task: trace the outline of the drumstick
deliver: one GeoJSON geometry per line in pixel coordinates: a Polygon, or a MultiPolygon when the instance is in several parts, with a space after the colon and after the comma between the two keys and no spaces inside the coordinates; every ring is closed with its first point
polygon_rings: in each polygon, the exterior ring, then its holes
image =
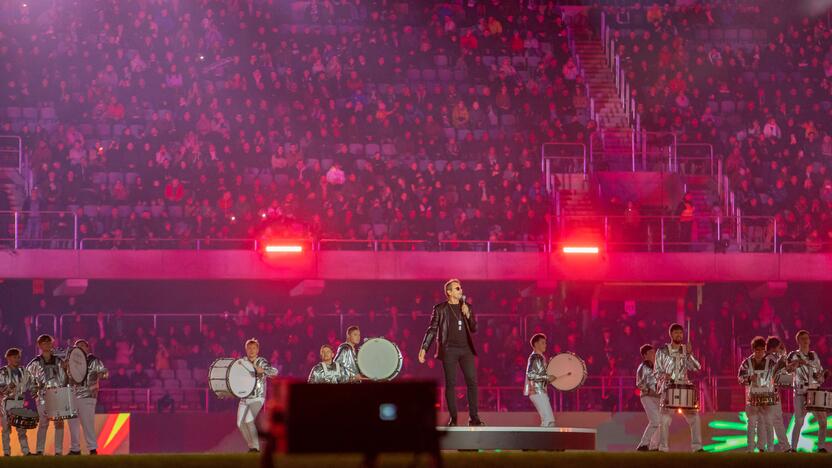
{"type": "Polygon", "coordinates": [[[561,377],[571,376],[572,374],[571,370],[570,372],[567,373],[559,376],[555,376],[556,379],[563,378],[561,377]]]}

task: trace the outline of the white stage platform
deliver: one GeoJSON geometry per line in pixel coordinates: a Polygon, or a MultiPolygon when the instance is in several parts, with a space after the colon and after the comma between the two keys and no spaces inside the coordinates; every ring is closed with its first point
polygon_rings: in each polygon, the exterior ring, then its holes
{"type": "Polygon", "coordinates": [[[441,426],[436,428],[440,435],[440,445],[443,450],[544,450],[551,451],[574,450],[595,450],[596,434],[596,429],[561,427],[529,427],[507,426],[489,426],[469,427],[465,426],[447,427],[441,426]]]}

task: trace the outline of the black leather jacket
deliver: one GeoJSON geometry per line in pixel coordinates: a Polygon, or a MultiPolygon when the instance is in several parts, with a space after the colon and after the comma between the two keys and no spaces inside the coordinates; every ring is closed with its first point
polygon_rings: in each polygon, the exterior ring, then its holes
{"type": "MultiPolygon", "coordinates": [[[[448,325],[451,320],[451,312],[449,303],[445,301],[434,306],[429,326],[428,326],[420,349],[429,350],[435,339],[437,342],[437,349],[434,357],[442,360],[447,349],[448,331],[448,325]]],[[[469,346],[473,354],[476,355],[476,349],[473,340],[472,334],[476,333],[477,329],[477,325],[473,310],[469,303],[470,314],[468,318],[464,319],[465,327],[467,331],[466,335],[469,346]]]]}

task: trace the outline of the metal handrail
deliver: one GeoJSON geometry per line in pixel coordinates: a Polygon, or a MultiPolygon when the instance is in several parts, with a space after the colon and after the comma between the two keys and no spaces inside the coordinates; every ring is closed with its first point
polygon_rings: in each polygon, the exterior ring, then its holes
{"type": "Polygon", "coordinates": [[[537,250],[543,252],[548,251],[548,241],[494,241],[488,240],[484,241],[480,240],[444,240],[437,242],[441,250],[449,250],[453,251],[457,249],[444,249],[443,246],[450,246],[457,245],[484,246],[486,252],[499,251],[500,245],[512,247],[533,247],[537,250]]]}
{"type": "MultiPolygon", "coordinates": [[[[552,245],[562,242],[564,229],[570,222],[579,221],[595,222],[605,227],[603,234],[596,240],[605,242],[607,246],[646,245],[655,245],[663,250],[668,245],[706,245],[709,240],[674,242],[666,237],[666,222],[678,222],[680,217],[673,215],[643,215],[633,218],[623,215],[559,215],[548,219],[549,233],[547,240],[534,241],[446,240],[411,239],[407,240],[349,239],[285,239],[281,242],[299,242],[308,247],[309,251],[334,250],[362,250],[375,252],[389,250],[400,251],[417,250],[421,251],[444,250],[456,250],[455,245],[469,251],[471,246],[481,246],[478,250],[489,252],[504,249],[522,251],[537,250],[541,252],[553,252],[552,245]],[[631,242],[610,239],[608,228],[616,221],[631,221],[637,219],[640,226],[655,224],[653,233],[658,235],[654,242],[647,238],[631,242]],[[553,236],[553,229],[560,231],[561,235],[553,236]]],[[[727,236],[741,246],[752,245],[759,252],[773,242],[771,250],[775,253],[788,253],[788,246],[818,244],[810,241],[780,243],[777,237],[777,218],[766,216],[745,216],[738,209],[728,210],[729,214],[721,216],[694,214],[693,222],[713,222],[716,229],[712,240],[723,240],[723,225],[727,225],[731,231],[727,236]],[[749,226],[757,229],[758,238],[744,244],[744,230],[749,226]],[[758,231],[763,225],[768,233],[758,231]]],[[[237,250],[228,243],[251,243],[239,249],[247,251],[258,251],[262,241],[255,239],[234,238],[228,239],[165,239],[105,238],[61,239],[51,238],[23,239],[16,228],[16,236],[12,238],[0,238],[0,243],[13,242],[15,248],[20,248],[21,240],[36,242],[59,249],[91,249],[90,243],[99,242],[110,245],[117,244],[125,248],[170,247],[204,250],[217,246],[217,250],[237,250]],[[141,245],[131,245],[132,242],[141,242],[141,245]]],[[[723,189],[726,205],[732,204],[731,193],[723,189]]],[[[16,215],[15,226],[19,227],[20,212],[5,211],[16,215]]],[[[68,214],[63,211],[44,211],[43,214],[68,214]]]]}
{"type": "Polygon", "coordinates": [[[676,143],[677,161],[679,160],[678,153],[679,149],[688,148],[705,148],[707,151],[707,156],[698,157],[686,156],[680,159],[693,161],[700,160],[707,160],[709,163],[709,175],[714,176],[714,148],[712,144],[706,143],[676,143]]]}
{"type": "MultiPolygon", "coordinates": [[[[571,393],[551,392],[547,394],[556,412],[570,410],[564,400],[571,397],[574,402],[574,409],[581,409],[581,395],[587,392],[598,391],[605,395],[616,395],[615,412],[625,412],[626,396],[635,390],[635,378],[630,376],[589,376],[583,385],[571,393]]],[[[99,400],[106,406],[112,403],[119,404],[118,399],[120,392],[130,392],[132,405],[139,405],[132,411],[142,411],[142,405],[147,413],[156,412],[153,394],[163,395],[172,391],[184,393],[189,392],[200,394],[200,399],[203,403],[202,408],[195,408],[185,411],[194,413],[212,411],[212,403],[220,401],[215,398],[208,387],[169,388],[157,387],[133,387],[119,388],[105,387],[99,390],[99,400]],[[140,403],[135,399],[136,394],[144,394],[140,403]]],[[[700,379],[700,393],[707,394],[708,398],[699,398],[703,405],[702,410],[711,412],[729,410],[718,405],[718,393],[726,392],[743,394],[743,386],[738,383],[736,375],[716,375],[700,379]]],[[[494,407],[481,405],[480,410],[503,412],[510,410],[505,403],[510,399],[515,402],[526,400],[521,386],[480,386],[478,389],[481,396],[494,396],[494,407]]],[[[437,382],[439,410],[447,412],[444,384],[437,382]]],[[[792,412],[792,400],[785,397],[782,401],[786,413],[792,412]]],[[[458,385],[453,388],[456,393],[464,393],[466,386],[458,385]]],[[[730,409],[741,409],[745,404],[741,402],[739,407],[730,409]]],[[[177,411],[181,412],[182,408],[178,406],[177,411]]]]}
{"type": "MultiPolygon", "coordinates": [[[[124,313],[117,317],[125,319],[142,319],[151,320],[153,329],[159,328],[159,318],[172,320],[183,319],[196,319],[197,330],[201,330],[206,320],[211,319],[234,320],[238,319],[237,314],[215,313],[124,313]]],[[[57,338],[60,343],[64,338],[72,339],[81,337],[64,337],[64,318],[71,318],[78,317],[98,320],[99,314],[87,313],[80,314],[64,314],[59,317],[55,314],[38,314],[35,318],[35,326],[37,330],[42,319],[51,319],[53,326],[51,335],[57,338]]],[[[478,312],[477,316],[481,318],[506,318],[510,321],[517,320],[520,328],[526,331],[526,315],[488,312],[478,312]]],[[[367,316],[367,314],[355,314],[343,313],[319,313],[314,317],[325,318],[337,318],[339,322],[339,329],[345,329],[346,321],[367,316]]],[[[416,312],[415,317],[430,318],[431,312],[416,312]]],[[[270,319],[282,316],[281,312],[268,313],[264,316],[270,319]]],[[[108,322],[116,318],[115,314],[103,314],[103,319],[108,322]]],[[[406,316],[413,316],[412,312],[407,312],[406,316]]],[[[401,312],[399,317],[405,316],[405,312],[401,312]]],[[[536,316],[538,314],[528,314],[536,316]]]]}
{"type": "MultiPolygon", "coordinates": [[[[107,405],[108,396],[112,395],[116,401],[120,392],[125,391],[130,392],[135,395],[137,391],[145,394],[144,400],[145,412],[150,413],[156,411],[153,407],[154,401],[152,401],[152,392],[157,391],[163,394],[168,393],[172,390],[180,392],[190,392],[202,394],[201,399],[204,403],[204,408],[200,410],[190,411],[191,412],[210,412],[211,393],[207,387],[180,388],[170,389],[159,387],[136,387],[118,388],[107,387],[99,389],[98,397],[102,404],[107,405]]],[[[182,411],[181,406],[176,411],[182,411]]]]}
{"type": "Polygon", "coordinates": [[[828,252],[832,252],[832,242],[812,241],[786,241],[784,242],[780,242],[778,246],[778,253],[782,254],[797,253],[807,253],[828,252]],[[802,247],[802,250],[794,251],[790,251],[789,246],[802,247]],[[809,249],[810,247],[817,250],[810,252],[809,249]]]}
{"type": "Polygon", "coordinates": [[[616,43],[613,38],[612,29],[607,23],[606,12],[601,11],[601,44],[605,53],[607,64],[614,77],[614,81],[618,97],[625,112],[628,125],[636,131],[641,131],[640,115],[637,111],[637,103],[632,96],[631,85],[626,77],[626,72],[624,68],[621,64],[621,56],[615,52],[616,43]]]}
{"type": "Polygon", "coordinates": [[[582,170],[584,178],[586,179],[588,171],[587,149],[586,144],[575,142],[546,142],[541,145],[541,170],[545,179],[545,186],[548,193],[553,193],[555,189],[552,179],[552,161],[564,160],[569,161],[580,161],[582,164],[582,170]],[[551,147],[567,149],[571,148],[579,151],[580,156],[555,156],[547,155],[546,149],[551,147]]]}
{"type": "Polygon", "coordinates": [[[42,242],[63,241],[71,241],[74,249],[77,245],[78,235],[78,215],[70,211],[56,210],[40,210],[36,211],[26,210],[16,210],[12,211],[6,210],[0,211],[0,216],[5,215],[13,215],[14,237],[9,239],[3,238],[0,241],[5,241],[9,240],[13,241],[13,249],[19,249],[22,241],[42,242]],[[39,218],[44,215],[67,215],[72,217],[73,223],[73,235],[72,239],[56,239],[44,238],[30,239],[25,237],[21,237],[21,215],[33,215],[28,218],[31,219],[36,217],[39,218]]]}
{"type": "MultiPolygon", "coordinates": [[[[317,251],[329,250],[325,246],[332,245],[354,246],[364,244],[367,249],[357,249],[363,251],[371,251],[375,252],[387,250],[379,247],[387,245],[392,247],[399,246],[408,246],[411,248],[398,249],[394,248],[389,250],[404,251],[411,250],[427,250],[429,240],[389,240],[367,239],[345,239],[323,238],[317,240],[315,243],[317,251]]],[[[335,251],[340,249],[331,249],[335,251]]]]}
{"type": "MultiPolygon", "coordinates": [[[[649,251],[654,246],[664,253],[667,246],[694,246],[713,245],[714,241],[723,240],[723,227],[727,225],[732,230],[728,237],[735,240],[736,244],[743,248],[747,245],[743,243],[743,232],[744,226],[766,226],[776,229],[776,218],[768,216],[731,216],[703,215],[695,214],[690,222],[694,223],[704,221],[711,222],[716,230],[714,238],[709,240],[693,241],[675,241],[668,239],[668,223],[672,226],[680,223],[680,215],[640,215],[636,217],[629,217],[625,215],[566,215],[557,217],[558,226],[555,227],[561,234],[552,240],[555,245],[575,244],[570,239],[568,229],[570,222],[575,222],[577,229],[587,229],[587,225],[598,230],[598,234],[595,239],[590,239],[585,235],[581,235],[583,242],[596,243],[603,243],[609,251],[612,246],[646,246],[649,251]],[[620,226],[622,232],[626,232],[627,226],[632,226],[633,219],[637,221],[636,226],[645,228],[648,234],[643,240],[627,241],[621,242],[610,237],[610,226],[620,226]],[[651,229],[658,229],[657,236],[651,239],[651,229]]],[[[765,247],[769,243],[752,238],[748,245],[756,245],[765,247]]],[[[776,253],[776,245],[773,245],[771,250],[776,253]]]]}
{"type": "MultiPolygon", "coordinates": [[[[85,238],[80,240],[77,247],[81,250],[85,249],[85,243],[100,242],[106,244],[112,244],[111,248],[115,247],[115,244],[120,244],[134,242],[138,242],[161,245],[168,244],[180,245],[183,244],[192,244],[193,248],[188,250],[203,250],[204,245],[228,243],[251,243],[251,247],[243,249],[222,249],[225,250],[258,250],[259,242],[257,239],[245,238],[209,238],[187,239],[160,239],[138,238],[122,238],[101,237],[97,238],[85,238]]],[[[286,240],[283,242],[290,242],[298,240],[286,240]]],[[[94,250],[96,247],[90,247],[89,250],[94,250]]],[[[310,242],[308,238],[305,242],[310,242]]]]}
{"type": "MultiPolygon", "coordinates": [[[[665,162],[668,172],[677,172],[677,147],[678,136],[672,132],[649,132],[645,130],[636,131],[632,128],[620,128],[616,129],[602,129],[592,132],[589,139],[589,156],[590,166],[589,171],[595,171],[594,164],[596,153],[596,140],[600,145],[600,150],[597,154],[629,157],[631,171],[646,170],[649,162],[665,162]],[[654,149],[654,145],[650,144],[651,138],[667,138],[671,140],[666,147],[662,146],[658,149],[654,149]],[[618,139],[620,151],[609,152],[606,147],[608,139],[618,139]]],[[[613,160],[611,157],[604,160],[613,160]]]]}

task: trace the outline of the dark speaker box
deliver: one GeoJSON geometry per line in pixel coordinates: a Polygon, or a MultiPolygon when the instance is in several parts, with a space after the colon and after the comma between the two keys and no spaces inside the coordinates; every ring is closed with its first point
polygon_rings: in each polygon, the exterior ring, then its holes
{"type": "Polygon", "coordinates": [[[370,382],[356,384],[311,384],[296,382],[274,381],[269,404],[273,435],[279,451],[291,453],[328,453],[438,452],[438,435],[436,429],[436,384],[429,381],[370,382]]]}

